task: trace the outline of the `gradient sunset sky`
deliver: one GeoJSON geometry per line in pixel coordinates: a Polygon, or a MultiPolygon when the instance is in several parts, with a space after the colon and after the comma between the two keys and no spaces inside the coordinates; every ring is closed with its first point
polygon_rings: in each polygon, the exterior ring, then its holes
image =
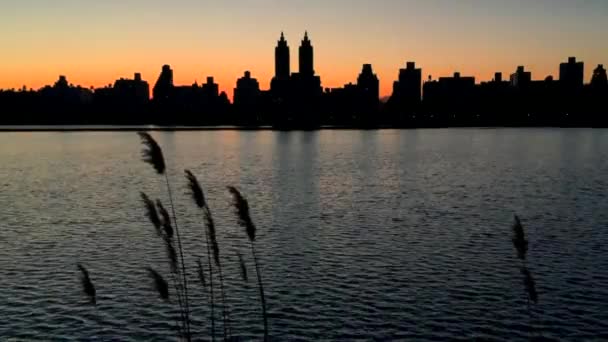
{"type": "Polygon", "coordinates": [[[321,75],[323,87],[336,87],[355,80],[363,63],[371,63],[380,78],[382,96],[390,95],[393,82],[406,61],[415,61],[423,70],[423,78],[451,75],[455,71],[476,76],[478,82],[491,79],[496,70],[509,75],[520,64],[531,70],[535,80],[558,74],[558,65],[569,56],[576,56],[585,62],[585,82],[589,81],[592,69],[598,64],[608,64],[608,0],[292,0],[102,0],[1,0],[0,5],[0,88],[38,87],[53,83],[61,73],[72,83],[88,87],[108,84],[121,77],[130,77],[137,71],[153,86],[163,64],[172,65],[176,85],[190,85],[196,80],[200,83],[212,75],[230,97],[237,78],[247,69],[259,80],[262,89],[267,89],[274,70],[274,48],[280,32],[284,31],[291,49],[293,71],[297,71],[297,48],[306,29],[315,47],[315,70],[321,75]]]}

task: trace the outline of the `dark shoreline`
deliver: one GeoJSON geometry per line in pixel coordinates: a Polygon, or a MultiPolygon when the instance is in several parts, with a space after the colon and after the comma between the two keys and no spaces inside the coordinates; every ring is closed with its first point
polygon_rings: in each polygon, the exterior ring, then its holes
{"type": "Polygon", "coordinates": [[[242,126],[118,126],[114,127],[110,126],[22,126],[0,126],[0,133],[5,132],[112,132],[161,131],[309,131],[332,130],[394,130],[417,129],[468,129],[472,128],[483,129],[501,129],[518,128],[523,129],[552,128],[556,129],[569,128],[606,129],[607,127],[577,126],[430,126],[408,127],[388,126],[368,127],[346,126],[323,126],[312,128],[283,128],[268,126],[254,126],[250,127],[242,126]]]}

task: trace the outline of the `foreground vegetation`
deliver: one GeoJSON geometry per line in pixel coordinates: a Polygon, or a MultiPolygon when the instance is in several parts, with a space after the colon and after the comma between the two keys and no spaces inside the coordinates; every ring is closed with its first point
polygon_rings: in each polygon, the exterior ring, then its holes
{"type": "MultiPolygon", "coordinates": [[[[139,135],[144,147],[142,151],[143,161],[151,166],[164,181],[169,201],[168,208],[159,199],[153,200],[144,191],[140,194],[145,212],[157,236],[163,243],[169,268],[170,274],[164,275],[152,268],[146,268],[151,283],[161,300],[175,306],[179,315],[176,319],[176,329],[179,340],[192,341],[192,304],[190,293],[193,280],[188,278],[188,274],[197,274],[197,281],[207,294],[210,317],[210,336],[214,342],[218,337],[226,341],[233,340],[230,325],[229,309],[227,305],[220,247],[217,236],[215,223],[202,186],[195,175],[189,170],[184,170],[184,175],[188,183],[188,187],[193,204],[201,211],[201,233],[204,237],[207,260],[198,259],[196,265],[188,265],[184,256],[188,251],[183,248],[181,227],[178,222],[173,194],[172,183],[166,171],[166,162],[161,148],[149,133],[140,132],[139,135]],[[216,328],[216,310],[218,298],[221,303],[223,333],[219,337],[216,328]],[[193,268],[197,272],[187,272],[193,268]]],[[[228,185],[227,190],[232,197],[237,222],[242,227],[249,242],[256,273],[262,315],[261,320],[264,329],[263,340],[268,341],[269,329],[263,283],[255,243],[257,229],[251,216],[248,201],[237,188],[228,185]]],[[[95,287],[85,266],[78,264],[83,290],[92,305],[97,304],[95,287]]],[[[242,280],[248,282],[247,271],[243,256],[238,252],[242,280]]]]}

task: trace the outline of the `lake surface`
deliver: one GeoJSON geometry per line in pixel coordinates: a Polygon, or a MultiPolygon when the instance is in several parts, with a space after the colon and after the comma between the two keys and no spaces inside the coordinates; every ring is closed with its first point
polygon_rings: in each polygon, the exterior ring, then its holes
{"type": "MultiPolygon", "coordinates": [[[[258,228],[257,247],[266,288],[271,336],[275,341],[360,340],[527,340],[530,336],[574,341],[608,339],[608,129],[437,129],[409,130],[288,132],[258,131],[154,132],[167,158],[187,260],[192,273],[191,291],[197,340],[209,339],[208,309],[205,293],[195,280],[195,260],[204,254],[201,216],[187,195],[182,169],[191,168],[204,185],[217,226],[233,335],[246,340],[261,340],[262,320],[251,255],[243,229],[238,227],[225,186],[237,185],[250,201],[252,216],[258,228]],[[511,241],[513,214],[520,214],[531,243],[527,261],[537,283],[540,301],[529,317],[518,262],[511,241]],[[236,251],[246,258],[250,282],[245,284],[241,279],[236,251]]],[[[168,276],[164,247],[144,215],[139,192],[168,201],[163,181],[141,160],[139,138],[132,132],[0,133],[0,337],[30,340],[171,340],[176,315],[172,306],[160,302],[144,269],[151,266],[168,276]],[[97,288],[98,307],[89,307],[80,286],[76,262],[86,265],[97,288]]]]}

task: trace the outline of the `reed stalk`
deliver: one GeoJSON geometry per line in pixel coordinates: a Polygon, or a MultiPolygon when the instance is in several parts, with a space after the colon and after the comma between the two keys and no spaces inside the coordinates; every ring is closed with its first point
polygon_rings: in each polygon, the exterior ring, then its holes
{"type": "Polygon", "coordinates": [[[233,198],[233,202],[238,220],[239,225],[244,228],[249,239],[252,254],[256,271],[261,304],[262,306],[262,312],[264,328],[264,341],[268,341],[269,337],[265,295],[264,294],[264,289],[258,260],[254,244],[256,236],[256,227],[251,218],[249,206],[247,199],[234,187],[229,186],[228,189],[233,198]]]}
{"type": "Polygon", "coordinates": [[[224,340],[228,340],[230,335],[230,324],[228,311],[225,294],[223,274],[219,254],[219,245],[217,241],[216,231],[214,221],[210,210],[205,198],[204,191],[197,178],[190,170],[184,170],[185,176],[188,181],[188,186],[191,195],[196,206],[203,211],[204,225],[205,229],[204,229],[207,251],[210,273],[211,282],[213,276],[212,272],[213,266],[211,260],[211,256],[213,253],[213,258],[217,267],[220,283],[220,291],[222,299],[223,331],[224,329],[224,340]]]}
{"type": "Polygon", "coordinates": [[[175,234],[177,238],[178,249],[181,265],[181,279],[184,295],[183,300],[184,308],[185,324],[186,328],[185,335],[187,341],[191,341],[190,326],[190,314],[188,288],[187,273],[186,274],[185,262],[183,254],[183,248],[173,198],[172,191],[168,175],[166,171],[166,165],[162,149],[150,134],[146,132],[137,132],[144,147],[142,150],[142,160],[146,163],[151,165],[159,175],[164,176],[167,188],[171,209],[173,216],[173,221],[175,225],[175,234]]]}
{"type": "Polygon", "coordinates": [[[248,278],[247,269],[243,258],[241,254],[237,250],[237,257],[239,261],[241,273],[242,280],[246,283],[248,283],[248,278]]]}
{"type": "MultiPolygon", "coordinates": [[[[517,257],[521,260],[520,271],[523,276],[523,283],[526,294],[526,303],[529,319],[532,321],[533,317],[533,311],[530,303],[538,304],[538,295],[534,279],[527,265],[527,255],[529,243],[525,235],[525,230],[519,217],[515,214],[514,218],[514,222],[512,227],[513,233],[512,241],[517,253],[517,257]]],[[[530,328],[532,331],[532,322],[530,323],[530,328]]]]}

